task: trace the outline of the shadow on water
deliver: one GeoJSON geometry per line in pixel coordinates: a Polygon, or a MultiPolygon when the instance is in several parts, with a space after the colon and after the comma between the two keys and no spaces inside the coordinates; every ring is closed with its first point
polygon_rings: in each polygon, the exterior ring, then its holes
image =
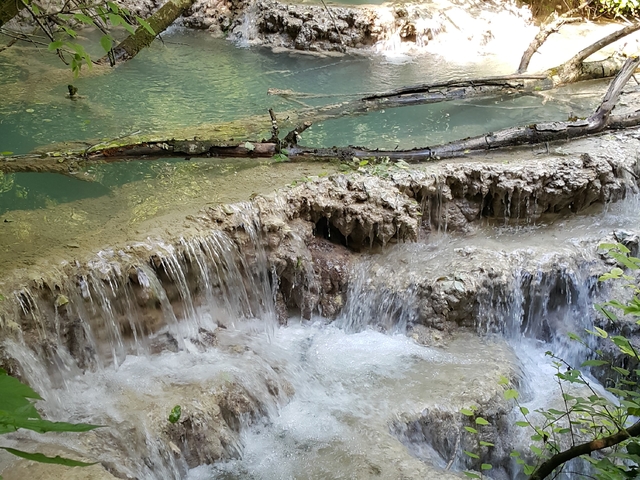
{"type": "Polygon", "coordinates": [[[126,161],[92,166],[85,173],[90,182],[68,176],[49,173],[34,173],[0,174],[0,215],[17,210],[32,210],[51,207],[59,204],[116,194],[117,190],[124,185],[138,182],[139,187],[137,191],[174,186],[185,185],[206,177],[219,177],[256,167],[255,161],[250,159],[226,161],[204,160],[186,162],[182,159],[162,159],[153,161],[126,161]]]}
{"type": "Polygon", "coordinates": [[[66,203],[87,198],[93,198],[106,195],[110,192],[109,188],[98,183],[81,181],[70,177],[57,174],[43,173],[20,173],[7,175],[0,174],[0,215],[13,210],[29,210],[41,208],[61,203],[66,203]]]}

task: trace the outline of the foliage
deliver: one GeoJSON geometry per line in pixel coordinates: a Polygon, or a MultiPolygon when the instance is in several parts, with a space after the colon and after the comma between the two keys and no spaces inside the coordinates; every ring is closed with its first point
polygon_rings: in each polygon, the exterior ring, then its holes
{"type": "Polygon", "coordinates": [[[611,17],[619,17],[636,16],[640,11],[640,0],[599,0],[597,3],[597,7],[598,13],[611,17]]]}
{"type": "MultiPolygon", "coordinates": [[[[532,412],[520,402],[518,391],[509,387],[509,380],[503,377],[500,382],[505,387],[504,399],[514,402],[521,416],[515,425],[530,431],[531,443],[527,452],[514,451],[510,454],[522,468],[525,474],[537,479],[562,471],[568,461],[577,456],[592,465],[594,473],[589,477],[601,480],[620,480],[640,477],[640,420],[640,390],[638,382],[640,357],[633,343],[623,334],[612,335],[602,328],[595,327],[585,333],[597,337],[600,343],[611,342],[612,350],[623,357],[623,361],[614,363],[599,349],[592,349],[592,357],[576,368],[551,352],[547,352],[555,369],[555,379],[561,395],[559,408],[541,408],[532,412]],[[594,385],[585,372],[591,368],[605,369],[612,383],[606,390],[608,395],[594,385]],[[630,367],[621,368],[620,363],[630,367]]],[[[628,248],[620,244],[601,244],[600,248],[619,265],[600,277],[600,281],[618,281],[631,292],[630,300],[611,300],[595,307],[609,321],[618,323],[613,327],[620,330],[621,323],[628,321],[618,317],[615,310],[631,318],[636,324],[640,324],[640,290],[636,277],[624,272],[640,270],[640,259],[632,256],[628,248]]],[[[477,417],[477,406],[461,410],[461,413],[474,419],[478,425],[484,425],[483,417],[477,417]]],[[[483,444],[479,443],[475,452],[463,452],[469,457],[480,460],[482,456],[480,448],[483,444]]],[[[588,347],[587,342],[574,332],[568,336],[588,347]]],[[[478,436],[478,427],[464,427],[468,433],[478,436]]],[[[469,478],[482,478],[482,473],[464,472],[469,478]]],[[[489,470],[483,462],[482,470],[489,470]]]]}
{"type": "MultiPolygon", "coordinates": [[[[602,16],[607,17],[623,17],[623,18],[635,16],[640,12],[640,4],[639,0],[596,0],[582,10],[582,15],[587,18],[593,18],[602,16]]],[[[565,0],[561,3],[554,0],[527,0],[525,1],[529,6],[532,13],[535,18],[543,19],[549,15],[565,12],[578,7],[585,2],[582,0],[565,0]]]]}
{"type": "Polygon", "coordinates": [[[122,27],[130,34],[135,33],[135,26],[138,25],[154,36],[155,32],[148,22],[141,17],[132,15],[130,11],[125,8],[120,7],[112,1],[105,1],[96,3],[83,0],[76,2],[65,2],[60,10],[49,12],[38,2],[30,0],[18,0],[30,14],[40,29],[49,39],[48,50],[57,54],[64,63],[70,66],[75,76],[78,76],[83,65],[92,66],[92,61],[84,46],[78,42],[78,35],[77,28],[85,26],[96,27],[103,33],[100,44],[109,57],[112,65],[116,62],[113,55],[114,38],[111,33],[112,27],[122,27]]]}
{"type": "Polygon", "coordinates": [[[172,408],[172,409],[168,417],[168,421],[173,424],[179,421],[180,418],[182,413],[181,405],[177,405],[172,408]]]}
{"type": "MultiPolygon", "coordinates": [[[[42,399],[35,391],[15,378],[8,375],[5,370],[0,369],[0,434],[12,433],[20,429],[27,429],[38,433],[55,432],[85,432],[100,427],[96,425],[80,423],[54,422],[43,419],[35,407],[34,402],[42,399]]],[[[68,466],[88,466],[93,464],[69,459],[58,456],[54,457],[48,457],[39,453],[30,453],[7,447],[0,448],[19,457],[39,462],[56,464],[68,466]]]]}
{"type": "MultiPolygon", "coordinates": [[[[491,424],[484,418],[477,415],[477,406],[471,406],[468,408],[462,409],[461,413],[469,418],[474,426],[465,426],[464,429],[476,439],[476,453],[471,451],[463,450],[463,453],[470,458],[474,460],[480,460],[480,453],[482,452],[482,448],[491,448],[495,446],[493,443],[487,442],[480,439],[480,429],[491,424]]],[[[477,479],[483,478],[483,473],[490,470],[494,467],[488,463],[480,463],[480,472],[476,473],[471,471],[465,471],[464,473],[468,478],[477,479]]]]}

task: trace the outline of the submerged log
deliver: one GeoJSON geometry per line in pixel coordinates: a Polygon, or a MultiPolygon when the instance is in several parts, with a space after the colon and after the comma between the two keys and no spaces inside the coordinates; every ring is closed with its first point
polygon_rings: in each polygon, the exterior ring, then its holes
{"type": "MultiPolygon", "coordinates": [[[[323,149],[310,148],[296,145],[298,134],[311,125],[307,121],[290,132],[282,142],[277,138],[261,142],[227,143],[218,141],[186,140],[150,141],[117,146],[94,147],[74,155],[41,157],[37,156],[0,157],[0,171],[7,173],[31,171],[44,171],[74,175],[88,162],[113,161],[128,158],[144,158],[153,159],[171,156],[190,157],[194,156],[207,157],[215,156],[228,157],[271,157],[280,151],[281,147],[286,147],[289,158],[294,159],[338,158],[345,159],[369,157],[418,162],[461,156],[478,151],[576,138],[597,133],[609,128],[625,128],[640,125],[640,110],[612,117],[611,113],[624,87],[640,64],[640,57],[632,57],[627,59],[621,70],[611,83],[601,103],[592,115],[585,119],[562,122],[540,123],[506,129],[437,146],[408,150],[385,151],[354,147],[323,149]]],[[[272,122],[276,115],[271,110],[272,122]]]]}
{"type": "MultiPolygon", "coordinates": [[[[299,119],[313,123],[346,116],[357,116],[384,109],[405,106],[437,103],[446,101],[479,98],[486,98],[505,95],[525,95],[548,90],[561,86],[582,81],[610,78],[615,76],[623,66],[626,58],[620,55],[615,55],[604,60],[586,62],[589,56],[616,41],[640,29],[640,22],[635,22],[601,39],[579,52],[567,62],[537,74],[518,74],[470,79],[457,79],[445,82],[436,82],[411,86],[384,92],[362,95],[357,99],[324,106],[304,109],[296,112],[299,119]]],[[[270,89],[270,94],[280,95],[285,97],[306,95],[285,90],[270,89]]]]}
{"type": "Polygon", "coordinates": [[[542,123],[510,128],[437,146],[410,150],[402,150],[384,151],[353,147],[326,149],[305,149],[304,147],[294,148],[290,154],[297,155],[328,156],[343,158],[386,157],[397,160],[401,159],[411,162],[417,162],[461,156],[474,152],[527,144],[531,144],[570,139],[598,133],[612,125],[617,128],[634,126],[640,124],[640,116],[638,112],[619,117],[611,117],[611,112],[617,101],[623,88],[640,64],[640,57],[630,57],[611,84],[601,103],[594,113],[586,119],[573,121],[542,123]]]}

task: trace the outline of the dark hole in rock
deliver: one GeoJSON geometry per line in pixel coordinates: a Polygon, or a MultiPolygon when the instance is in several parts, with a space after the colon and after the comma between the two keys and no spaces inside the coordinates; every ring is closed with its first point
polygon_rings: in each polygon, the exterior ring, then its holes
{"type": "Polygon", "coordinates": [[[493,217],[495,214],[493,204],[493,198],[491,194],[492,193],[487,193],[484,198],[481,212],[481,216],[484,217],[493,217]]]}
{"type": "Polygon", "coordinates": [[[345,246],[349,246],[346,237],[335,227],[328,222],[327,218],[323,217],[315,224],[314,232],[316,237],[322,238],[326,239],[335,244],[345,246]]]}

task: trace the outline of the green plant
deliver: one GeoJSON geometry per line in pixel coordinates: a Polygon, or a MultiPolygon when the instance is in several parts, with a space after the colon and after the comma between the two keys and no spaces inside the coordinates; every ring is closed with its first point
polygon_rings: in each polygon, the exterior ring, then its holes
{"type": "Polygon", "coordinates": [[[119,6],[111,1],[106,1],[94,3],[83,0],[75,2],[65,2],[59,11],[48,11],[36,2],[29,0],[18,0],[29,13],[39,28],[49,38],[48,50],[57,54],[64,63],[70,66],[75,76],[78,76],[84,63],[91,69],[92,63],[90,56],[82,45],[78,42],[77,26],[88,26],[98,28],[103,34],[100,40],[100,44],[113,65],[115,61],[112,51],[115,41],[110,32],[111,27],[123,27],[129,34],[133,34],[138,24],[152,35],[156,34],[148,22],[139,16],[135,16],[127,9],[119,6]]]}
{"type": "Polygon", "coordinates": [[[636,16],[640,11],[640,0],[598,0],[597,5],[597,10],[599,14],[612,17],[621,17],[636,16]]]}
{"type": "MultiPolygon", "coordinates": [[[[78,423],[54,422],[43,419],[35,407],[34,402],[43,399],[35,391],[15,378],[8,375],[5,370],[0,369],[0,434],[7,434],[22,429],[31,430],[38,433],[55,432],[85,432],[100,427],[96,425],[78,423]]],[[[31,453],[7,447],[0,446],[3,450],[19,457],[34,461],[69,466],[88,466],[94,464],[74,460],[58,456],[49,457],[39,453],[31,453]]]]}
{"type": "MultiPolygon", "coordinates": [[[[547,352],[555,369],[555,380],[558,385],[562,405],[558,408],[537,409],[533,414],[520,403],[518,391],[509,387],[509,380],[503,377],[499,382],[505,387],[504,398],[515,403],[523,418],[514,424],[531,431],[529,451],[511,453],[530,480],[541,480],[562,471],[568,461],[579,457],[593,466],[593,478],[600,480],[623,480],[640,476],[640,420],[635,419],[640,415],[640,369],[633,367],[640,363],[640,357],[632,341],[623,334],[611,335],[604,328],[595,327],[585,333],[597,337],[600,343],[609,342],[615,354],[623,360],[611,361],[600,348],[591,349],[594,358],[586,360],[577,369],[551,352],[547,352]],[[607,369],[609,376],[617,379],[607,390],[616,400],[600,393],[583,372],[587,368],[607,369]],[[627,364],[629,368],[620,367],[621,363],[627,364]]],[[[598,279],[602,282],[618,281],[631,292],[628,300],[612,300],[594,307],[610,322],[618,323],[613,328],[618,328],[630,318],[635,325],[640,324],[640,289],[637,278],[623,270],[640,271],[640,259],[632,256],[628,248],[620,244],[603,244],[599,247],[619,264],[598,279]],[[628,319],[621,319],[614,311],[620,311],[628,319]]],[[[589,348],[587,342],[574,332],[569,337],[589,348]]],[[[473,458],[482,459],[478,452],[463,452],[473,458]]],[[[475,416],[475,409],[462,410],[464,415],[475,416]]],[[[478,430],[472,427],[464,427],[470,434],[478,435],[478,430]]],[[[470,478],[482,478],[476,472],[465,472],[470,478]]]]}
{"type": "MultiPolygon", "coordinates": [[[[462,409],[461,413],[469,418],[474,426],[464,426],[464,429],[473,436],[476,440],[475,452],[464,450],[463,453],[470,458],[476,460],[480,460],[480,453],[483,447],[486,448],[491,448],[495,446],[493,443],[487,442],[480,439],[480,429],[491,424],[486,419],[476,414],[478,409],[475,405],[468,408],[462,409]]],[[[487,472],[494,467],[488,463],[480,463],[480,472],[465,471],[464,473],[468,478],[479,479],[483,478],[483,472],[487,472]]]]}
{"type": "Polygon", "coordinates": [[[174,424],[179,421],[180,418],[182,413],[181,405],[177,405],[172,408],[168,417],[168,421],[173,424],[174,424]]]}

